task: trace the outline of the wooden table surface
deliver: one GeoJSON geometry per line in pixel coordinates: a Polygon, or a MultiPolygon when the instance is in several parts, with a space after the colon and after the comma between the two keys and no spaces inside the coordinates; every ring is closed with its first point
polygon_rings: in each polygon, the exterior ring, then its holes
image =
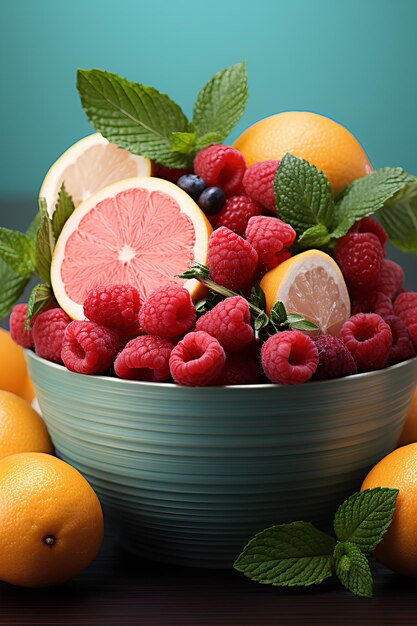
{"type": "Polygon", "coordinates": [[[394,574],[374,563],[375,595],[373,599],[356,598],[341,588],[337,582],[327,582],[318,587],[298,590],[286,590],[258,585],[234,571],[195,570],[146,562],[123,551],[117,546],[111,533],[108,533],[98,557],[90,567],[75,579],[59,587],[46,589],[23,589],[0,583],[0,625],[73,626],[77,625],[204,626],[212,625],[229,626],[303,625],[372,626],[417,624],[417,579],[408,579],[394,574]]]}

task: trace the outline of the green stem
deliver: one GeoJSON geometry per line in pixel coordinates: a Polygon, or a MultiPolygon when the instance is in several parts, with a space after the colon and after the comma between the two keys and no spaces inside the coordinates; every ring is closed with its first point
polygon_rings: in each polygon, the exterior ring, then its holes
{"type": "MultiPolygon", "coordinates": [[[[195,272],[193,277],[197,279],[201,283],[216,293],[223,296],[228,297],[238,296],[239,294],[220,285],[219,285],[210,279],[206,278],[195,272]]],[[[257,316],[266,312],[262,311],[262,310],[249,301],[248,300],[250,310],[253,315],[257,316]]]]}

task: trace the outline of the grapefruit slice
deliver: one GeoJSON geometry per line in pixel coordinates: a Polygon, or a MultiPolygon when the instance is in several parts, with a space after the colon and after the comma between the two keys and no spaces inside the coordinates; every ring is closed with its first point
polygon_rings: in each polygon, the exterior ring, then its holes
{"type": "Polygon", "coordinates": [[[126,178],[151,175],[151,161],[145,157],[133,155],[128,151],[108,142],[100,133],[95,133],[84,138],[72,145],[51,167],[47,173],[40,190],[39,196],[45,198],[50,216],[54,211],[59,189],[64,181],[67,192],[71,195],[76,207],[93,193],[113,183],[126,178]]]}
{"type": "Polygon", "coordinates": [[[119,181],[96,193],[80,204],[67,221],[56,244],[51,265],[51,280],[56,299],[69,316],[75,319],[84,319],[83,302],[88,291],[95,286],[115,284],[129,284],[138,288],[141,298],[145,299],[158,287],[170,283],[184,284],[195,300],[201,297],[203,291],[200,283],[195,279],[185,281],[175,277],[197,262],[207,264],[208,240],[212,229],[205,216],[190,196],[173,183],[158,178],[144,177],[119,181]]]}
{"type": "Polygon", "coordinates": [[[277,300],[283,301],[288,313],[298,313],[316,324],[322,332],[338,336],[343,324],[350,316],[350,299],[343,276],[336,262],[328,255],[318,250],[308,250],[289,259],[267,273],[262,279],[260,284],[265,293],[268,315],[277,300]]]}

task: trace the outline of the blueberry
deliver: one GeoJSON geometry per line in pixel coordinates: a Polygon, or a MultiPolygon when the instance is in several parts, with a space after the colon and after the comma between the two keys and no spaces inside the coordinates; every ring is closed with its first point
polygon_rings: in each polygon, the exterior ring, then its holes
{"type": "Polygon", "coordinates": [[[196,201],[197,201],[201,194],[206,188],[206,185],[203,179],[199,176],[195,174],[185,174],[178,179],[177,185],[182,189],[196,201]]]}
{"type": "Polygon", "coordinates": [[[206,215],[214,215],[220,212],[224,205],[226,201],[226,196],[223,190],[218,187],[207,187],[201,194],[198,200],[198,205],[206,215]]]}

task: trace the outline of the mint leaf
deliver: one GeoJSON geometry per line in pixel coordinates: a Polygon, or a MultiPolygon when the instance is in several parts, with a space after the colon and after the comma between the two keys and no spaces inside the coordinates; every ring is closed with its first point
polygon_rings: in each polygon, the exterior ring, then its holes
{"type": "Polygon", "coordinates": [[[223,142],[223,134],[218,132],[210,132],[205,134],[200,137],[197,137],[196,146],[196,150],[197,152],[212,144],[219,143],[223,142]]]}
{"type": "Polygon", "coordinates": [[[297,234],[301,235],[307,230],[318,225],[331,227],[334,219],[334,203],[332,190],[329,182],[324,173],[306,161],[288,153],[282,159],[275,176],[274,187],[277,211],[282,220],[292,225],[297,234]]]}
{"type": "Polygon", "coordinates": [[[313,226],[304,231],[298,239],[297,241],[297,245],[300,250],[315,248],[321,248],[327,246],[330,240],[330,236],[327,227],[321,224],[313,226]]]}
{"type": "Polygon", "coordinates": [[[356,221],[376,213],[409,183],[415,182],[415,178],[400,168],[383,168],[362,178],[356,180],[346,187],[336,199],[335,214],[335,228],[331,235],[335,240],[346,234],[356,221]]]}
{"type": "Polygon", "coordinates": [[[177,152],[172,152],[172,132],[188,133],[191,129],[189,122],[179,106],[166,95],[151,87],[129,81],[114,74],[97,69],[87,70],[79,69],[77,75],[77,86],[83,107],[92,125],[111,142],[136,154],[144,156],[169,167],[187,167],[189,163],[188,157],[177,152]]]}
{"type": "Polygon", "coordinates": [[[38,231],[36,247],[36,267],[39,277],[48,285],[50,285],[50,271],[52,256],[55,244],[55,239],[51,220],[46,207],[46,202],[41,197],[40,202],[40,225],[38,231]]]}
{"type": "Polygon", "coordinates": [[[371,554],[381,540],[392,520],[394,514],[398,489],[377,487],[356,493],[346,500],[337,510],[334,520],[334,528],[337,538],[342,542],[348,542],[356,544],[364,554],[371,554]]]}
{"type": "Polygon", "coordinates": [[[0,226],[0,258],[16,272],[20,276],[24,279],[30,278],[33,274],[35,269],[35,245],[32,239],[27,235],[19,231],[10,230],[0,226]]]}
{"type": "Polygon", "coordinates": [[[53,302],[54,296],[52,288],[47,285],[43,284],[37,284],[32,290],[28,302],[28,309],[26,321],[25,326],[25,330],[30,330],[30,323],[32,319],[36,314],[40,312],[53,302]]]}
{"type": "Polygon", "coordinates": [[[283,324],[287,321],[287,313],[284,305],[282,301],[277,301],[274,305],[270,313],[270,316],[273,323],[278,325],[283,324]]]}
{"type": "Polygon", "coordinates": [[[337,543],[334,553],[335,565],[335,572],[339,579],[345,587],[355,595],[369,598],[373,596],[373,580],[372,575],[367,558],[361,551],[357,545],[347,542],[347,543],[337,543]]]}
{"type": "Polygon", "coordinates": [[[197,138],[196,133],[186,132],[172,132],[172,151],[180,153],[186,155],[194,155],[196,150],[196,140],[197,138]]]}
{"type": "Polygon", "coordinates": [[[240,63],[215,74],[202,89],[198,95],[194,108],[193,123],[198,136],[201,137],[209,133],[216,133],[217,139],[206,144],[222,141],[228,136],[243,114],[246,106],[248,94],[246,63],[240,63]]]}
{"type": "Polygon", "coordinates": [[[8,315],[9,315],[12,310],[14,305],[23,292],[30,278],[23,277],[14,270],[2,260],[0,260],[0,283],[1,287],[0,292],[0,319],[2,319],[8,315]]]}
{"type": "Polygon", "coordinates": [[[290,586],[319,584],[326,578],[332,575],[333,552],[336,542],[333,538],[316,529],[312,524],[299,521],[291,524],[283,524],[274,526],[259,533],[247,544],[234,564],[235,569],[252,579],[262,583],[278,586],[290,586]]]}
{"type": "Polygon", "coordinates": [[[308,331],[316,331],[320,329],[317,325],[310,321],[305,319],[301,319],[303,320],[293,322],[289,322],[292,330],[297,330],[305,332],[308,331]]]}
{"type": "Polygon", "coordinates": [[[58,198],[55,206],[55,210],[52,216],[52,229],[55,240],[57,240],[61,232],[63,227],[67,220],[73,212],[75,208],[72,198],[66,191],[64,183],[62,183],[60,190],[58,194],[58,198]]]}
{"type": "Polygon", "coordinates": [[[404,252],[413,252],[417,254],[417,177],[412,184],[407,184],[392,198],[380,209],[379,213],[382,224],[386,230],[392,243],[397,247],[404,252]]]}
{"type": "Polygon", "coordinates": [[[250,301],[257,307],[262,311],[264,311],[266,307],[266,299],[265,294],[258,281],[251,287],[251,292],[250,301]]]}
{"type": "Polygon", "coordinates": [[[40,212],[38,211],[29,226],[26,232],[27,236],[29,237],[36,242],[37,234],[40,223],[40,212]]]}

